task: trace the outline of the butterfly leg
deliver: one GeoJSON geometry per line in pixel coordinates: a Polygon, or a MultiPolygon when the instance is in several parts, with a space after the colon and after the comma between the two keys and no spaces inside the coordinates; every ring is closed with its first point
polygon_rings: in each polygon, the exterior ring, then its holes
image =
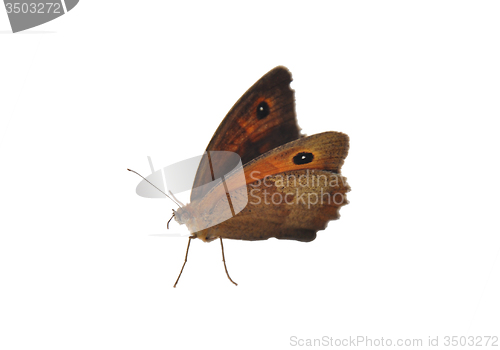
{"type": "Polygon", "coordinates": [[[188,245],[187,248],[185,258],[185,260],[182,266],[181,270],[177,279],[173,287],[175,288],[178,282],[183,271],[185,265],[187,261],[188,253],[190,245],[191,239],[196,237],[189,237],[188,245]]]}
{"type": "Polygon", "coordinates": [[[224,254],[224,251],[222,239],[223,238],[219,237],[220,239],[222,252],[222,256],[224,265],[225,271],[227,275],[227,276],[231,282],[237,286],[237,283],[234,282],[229,275],[228,272],[226,265],[224,254]]]}
{"type": "Polygon", "coordinates": [[[174,209],[173,212],[172,217],[168,220],[167,225],[167,229],[169,229],[169,225],[170,221],[174,218],[175,214],[175,213],[174,209]]]}

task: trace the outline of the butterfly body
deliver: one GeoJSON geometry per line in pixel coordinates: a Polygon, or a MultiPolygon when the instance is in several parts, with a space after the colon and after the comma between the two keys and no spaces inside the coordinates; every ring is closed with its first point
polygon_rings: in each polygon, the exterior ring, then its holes
{"type": "Polygon", "coordinates": [[[340,171],[349,149],[349,137],[341,132],[326,132],[309,136],[301,136],[295,113],[294,91],[290,88],[291,74],[285,67],[276,67],[261,78],[243,95],[228,113],[213,136],[199,165],[192,188],[190,203],[174,211],[175,220],[180,224],[185,224],[191,233],[183,266],[174,287],[178,282],[186,263],[191,239],[196,238],[206,242],[220,239],[225,270],[229,279],[236,285],[230,277],[225,264],[222,238],[254,241],[275,238],[308,242],[316,239],[316,232],[325,229],[329,221],[339,219],[339,209],[348,202],[345,196],[350,189],[340,171]],[[235,170],[234,162],[217,156],[217,152],[224,153],[235,152],[241,160],[243,175],[235,170]]]}

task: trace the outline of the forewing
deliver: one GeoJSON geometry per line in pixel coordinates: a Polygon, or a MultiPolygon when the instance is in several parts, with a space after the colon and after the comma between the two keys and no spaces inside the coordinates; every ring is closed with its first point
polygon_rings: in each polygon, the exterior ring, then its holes
{"type": "MultiPolygon", "coordinates": [[[[241,157],[243,165],[274,148],[299,138],[300,134],[295,112],[294,91],[290,88],[291,74],[286,68],[281,66],[273,69],[256,82],[236,103],[228,113],[216,131],[206,150],[211,151],[228,151],[235,152],[241,157]]],[[[207,193],[201,186],[221,177],[232,170],[231,165],[220,162],[213,161],[211,170],[209,157],[203,157],[196,174],[191,195],[191,202],[201,198],[207,193]]]]}

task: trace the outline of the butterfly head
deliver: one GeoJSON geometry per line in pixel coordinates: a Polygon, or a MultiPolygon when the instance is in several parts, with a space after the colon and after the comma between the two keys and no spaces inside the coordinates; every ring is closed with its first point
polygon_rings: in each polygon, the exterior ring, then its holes
{"type": "Polygon", "coordinates": [[[173,210],[173,215],[175,219],[180,225],[184,225],[184,223],[192,234],[193,232],[192,228],[195,226],[195,221],[192,214],[190,209],[189,206],[184,206],[186,207],[181,207],[176,210],[173,210]]]}
{"type": "Polygon", "coordinates": [[[210,242],[218,238],[218,236],[214,236],[211,229],[201,229],[201,222],[197,219],[195,217],[192,212],[192,208],[188,205],[189,206],[182,207],[178,209],[173,211],[173,216],[177,222],[181,225],[185,224],[190,232],[192,238],[197,238],[205,242],[210,242]]]}
{"type": "Polygon", "coordinates": [[[185,221],[187,218],[186,212],[182,207],[177,210],[173,210],[173,217],[177,223],[178,222],[181,225],[185,224],[185,221]]]}

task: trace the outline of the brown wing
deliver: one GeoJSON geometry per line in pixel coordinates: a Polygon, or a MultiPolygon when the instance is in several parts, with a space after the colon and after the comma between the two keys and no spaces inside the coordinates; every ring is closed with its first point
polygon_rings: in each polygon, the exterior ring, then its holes
{"type": "MultiPolygon", "coordinates": [[[[219,126],[208,146],[206,151],[229,151],[236,152],[241,158],[243,164],[276,147],[299,138],[300,134],[295,112],[294,92],[289,86],[292,79],[289,71],[284,67],[276,67],[261,78],[240,98],[228,113],[219,126]]],[[[206,193],[206,189],[199,187],[213,180],[208,158],[204,156],[198,168],[191,195],[191,202],[197,199],[201,199],[206,193]]],[[[230,165],[222,163],[212,162],[213,175],[216,180],[233,169],[230,165]]]]}
{"type": "Polygon", "coordinates": [[[272,237],[305,241],[314,240],[317,231],[325,228],[328,221],[338,218],[338,209],[347,202],[344,195],[350,190],[344,178],[340,174],[340,170],[349,148],[348,135],[336,132],[325,132],[290,142],[268,152],[245,165],[244,168],[247,186],[235,180],[236,176],[229,176],[225,181],[224,185],[220,184],[214,187],[202,200],[191,203],[182,210],[188,213],[189,220],[184,220],[190,231],[203,240],[211,240],[218,237],[248,240],[260,240],[272,237]],[[228,207],[244,209],[233,217],[228,207]]]}
{"type": "MultiPolygon", "coordinates": [[[[317,230],[324,230],[330,220],[339,219],[339,208],[347,203],[346,194],[350,189],[344,177],[334,172],[329,171],[304,169],[295,171],[281,173],[268,177],[265,182],[259,180],[245,188],[238,189],[236,193],[231,193],[231,197],[240,197],[242,193],[237,192],[247,191],[248,203],[244,209],[233,217],[217,225],[196,233],[197,237],[206,241],[210,241],[219,237],[231,239],[250,240],[264,240],[272,237],[306,242],[315,240],[317,230]]],[[[222,198],[220,203],[224,204],[222,198]]],[[[216,212],[218,203],[215,208],[216,212]]]]}
{"type": "MultiPolygon", "coordinates": [[[[299,139],[280,146],[258,157],[245,165],[244,170],[247,184],[262,180],[267,176],[290,171],[306,169],[315,170],[327,170],[338,174],[348,153],[349,145],[349,139],[347,135],[339,132],[324,132],[299,139]]],[[[220,198],[225,196],[225,191],[223,186],[215,186],[199,203],[199,207],[204,208],[212,208],[220,198]]],[[[234,176],[229,176],[226,180],[226,184],[229,193],[241,186],[239,178],[234,176]]]]}

